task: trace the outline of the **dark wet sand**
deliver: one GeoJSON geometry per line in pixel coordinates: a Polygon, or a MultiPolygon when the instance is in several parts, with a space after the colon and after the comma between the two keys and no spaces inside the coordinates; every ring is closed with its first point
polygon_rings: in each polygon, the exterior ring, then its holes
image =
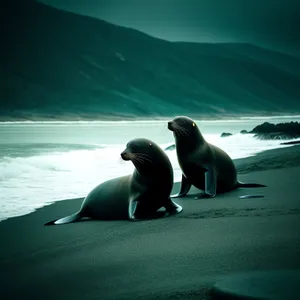
{"type": "MultiPolygon", "coordinates": [[[[213,284],[225,274],[250,270],[300,269],[300,146],[294,146],[287,148],[265,152],[255,157],[235,161],[241,173],[239,180],[266,184],[268,188],[241,189],[210,199],[194,200],[192,195],[176,201],[185,208],[182,213],[174,217],[134,223],[127,221],[86,221],[67,225],[44,227],[45,222],[72,213],[80,207],[82,199],[58,202],[28,215],[7,220],[0,223],[0,299],[41,299],[45,300],[70,299],[210,299],[209,292],[213,284]],[[238,199],[239,195],[250,194],[264,194],[265,198],[253,199],[238,199]]],[[[190,195],[199,191],[193,190],[190,195]]],[[[175,184],[174,191],[179,187],[175,184]]]]}

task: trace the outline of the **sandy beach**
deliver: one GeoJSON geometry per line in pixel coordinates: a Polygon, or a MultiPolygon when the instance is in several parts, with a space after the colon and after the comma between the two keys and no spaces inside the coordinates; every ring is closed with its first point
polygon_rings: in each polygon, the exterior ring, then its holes
{"type": "MultiPolygon", "coordinates": [[[[267,188],[239,189],[212,199],[194,200],[194,194],[200,192],[194,189],[185,197],[175,201],[183,207],[183,212],[173,217],[140,222],[118,221],[84,221],[68,225],[44,227],[44,223],[74,212],[80,207],[82,199],[62,201],[40,209],[29,215],[9,219],[0,223],[1,244],[0,249],[0,299],[65,299],[81,299],[210,299],[210,289],[217,280],[227,274],[245,271],[287,269],[300,268],[300,198],[299,194],[300,162],[300,145],[267,151],[256,156],[235,161],[241,181],[266,184],[267,188]],[[239,199],[238,197],[246,194],[263,194],[265,198],[249,199],[239,199]]],[[[174,184],[174,193],[178,188],[178,184],[174,184]]]]}

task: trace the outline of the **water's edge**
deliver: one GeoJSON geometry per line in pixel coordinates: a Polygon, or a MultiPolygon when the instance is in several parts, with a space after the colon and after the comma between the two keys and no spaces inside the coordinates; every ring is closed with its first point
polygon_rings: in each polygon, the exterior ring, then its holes
{"type": "MultiPolygon", "coordinates": [[[[287,148],[297,147],[297,145],[289,145],[287,146],[283,146],[276,148],[275,148],[268,150],[264,150],[260,151],[255,154],[250,156],[246,156],[242,158],[233,159],[233,160],[237,166],[236,162],[238,162],[238,164],[237,168],[242,165],[246,165],[249,159],[252,158],[251,164],[255,161],[257,157],[263,154],[270,154],[270,156],[280,149],[287,148]]],[[[66,201],[70,201],[83,200],[85,196],[81,197],[69,198],[62,199],[58,199],[54,201],[46,203],[38,207],[33,209],[32,211],[25,213],[16,214],[16,215],[10,217],[0,218],[0,223],[3,221],[14,218],[18,218],[21,217],[34,213],[40,209],[54,204],[59,202],[66,201]]],[[[252,172],[256,172],[258,170],[254,170],[253,169],[249,170],[244,170],[246,171],[241,173],[243,174],[250,173],[252,172]]],[[[174,185],[180,183],[180,180],[174,180],[174,185]]]]}

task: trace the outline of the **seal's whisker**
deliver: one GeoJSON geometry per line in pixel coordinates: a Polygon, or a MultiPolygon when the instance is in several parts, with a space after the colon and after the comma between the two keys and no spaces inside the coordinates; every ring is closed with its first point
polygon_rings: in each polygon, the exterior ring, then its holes
{"type": "Polygon", "coordinates": [[[142,164],[144,164],[144,161],[137,157],[135,157],[131,160],[134,162],[138,162],[142,164]]]}
{"type": "Polygon", "coordinates": [[[143,157],[139,157],[137,158],[144,162],[146,161],[151,162],[153,162],[151,160],[143,157]]]}
{"type": "Polygon", "coordinates": [[[177,125],[180,129],[188,135],[189,135],[189,130],[188,130],[185,128],[181,126],[177,125]]]}
{"type": "Polygon", "coordinates": [[[148,161],[148,162],[152,163],[151,159],[137,155],[135,157],[136,160],[143,164],[148,161]]]}
{"type": "Polygon", "coordinates": [[[127,155],[130,160],[134,157],[133,156],[132,153],[128,153],[127,155]]]}
{"type": "Polygon", "coordinates": [[[178,135],[182,136],[186,136],[185,132],[182,130],[183,129],[178,126],[174,126],[174,129],[177,134],[178,132],[178,135]]]}
{"type": "Polygon", "coordinates": [[[177,132],[180,132],[182,136],[189,136],[189,131],[187,129],[176,124],[174,127],[176,128],[174,129],[179,131],[177,132]]]}
{"type": "Polygon", "coordinates": [[[135,160],[132,160],[134,164],[134,165],[138,172],[141,172],[141,162],[138,162],[140,161],[133,159],[135,160]]]}
{"type": "Polygon", "coordinates": [[[174,132],[179,134],[178,127],[177,128],[176,124],[173,125],[173,130],[174,132]]]}
{"type": "Polygon", "coordinates": [[[139,153],[137,156],[148,161],[152,162],[152,161],[149,157],[140,155],[139,153]]]}
{"type": "Polygon", "coordinates": [[[150,156],[144,153],[140,153],[138,152],[133,154],[137,154],[141,156],[149,157],[150,156]]]}
{"type": "Polygon", "coordinates": [[[184,131],[179,127],[178,126],[177,131],[181,136],[185,136],[184,131]]]}
{"type": "Polygon", "coordinates": [[[135,159],[136,159],[143,158],[136,153],[133,153],[135,154],[132,154],[132,158],[135,159]]]}
{"type": "Polygon", "coordinates": [[[174,129],[173,129],[175,134],[179,135],[180,137],[181,133],[178,129],[174,127],[174,129]]]}
{"type": "Polygon", "coordinates": [[[135,153],[136,157],[140,158],[140,159],[148,161],[152,163],[152,161],[148,156],[141,153],[135,153]]]}
{"type": "Polygon", "coordinates": [[[137,157],[136,159],[143,164],[147,163],[146,162],[146,160],[141,157],[137,157]]]}

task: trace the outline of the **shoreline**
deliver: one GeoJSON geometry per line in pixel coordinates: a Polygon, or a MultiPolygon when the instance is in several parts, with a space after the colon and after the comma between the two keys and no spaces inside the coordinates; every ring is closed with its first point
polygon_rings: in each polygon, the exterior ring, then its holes
{"type": "MultiPolygon", "coordinates": [[[[261,151],[256,154],[252,156],[242,158],[234,159],[233,160],[236,166],[238,176],[253,172],[265,171],[269,170],[285,168],[296,166],[300,166],[300,145],[295,144],[293,145],[283,146],[273,149],[261,151]]],[[[85,197],[78,197],[74,198],[69,198],[56,200],[52,202],[37,208],[33,211],[25,214],[15,216],[7,217],[6,219],[0,220],[0,223],[12,219],[30,215],[35,213],[39,210],[55,204],[66,201],[82,201],[85,197]]],[[[181,181],[174,181],[174,187],[179,185],[181,181]]]]}
{"type": "MultiPolygon", "coordinates": [[[[51,123],[60,122],[132,122],[139,121],[137,122],[161,121],[165,121],[175,117],[176,114],[168,116],[154,116],[142,117],[142,118],[134,116],[105,116],[101,115],[79,116],[66,115],[58,116],[49,116],[37,115],[33,117],[22,117],[0,116],[0,124],[5,123],[18,123],[47,122],[51,123]]],[[[255,119],[257,118],[258,120],[266,118],[266,119],[287,118],[300,118],[300,112],[296,113],[289,112],[283,113],[272,113],[264,112],[266,113],[240,114],[231,114],[211,115],[189,114],[190,117],[196,120],[211,121],[219,121],[234,120],[255,119]]]]}

